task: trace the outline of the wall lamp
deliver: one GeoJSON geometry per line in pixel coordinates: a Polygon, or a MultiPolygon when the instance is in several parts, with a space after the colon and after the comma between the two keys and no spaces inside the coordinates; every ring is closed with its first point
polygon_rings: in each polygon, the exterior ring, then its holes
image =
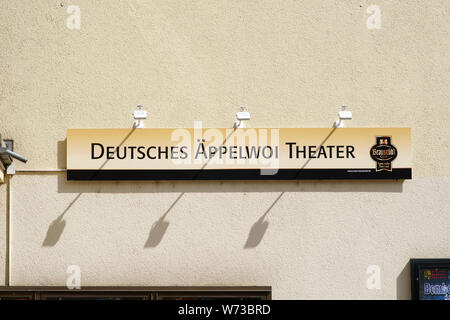
{"type": "Polygon", "coordinates": [[[245,128],[245,124],[244,121],[249,120],[250,120],[251,117],[249,112],[247,110],[246,112],[246,107],[241,107],[240,109],[241,111],[236,113],[236,116],[237,120],[234,124],[234,128],[245,128]]]}
{"type": "Polygon", "coordinates": [[[137,107],[138,109],[134,111],[133,115],[135,120],[134,127],[135,128],[144,128],[144,125],[143,120],[147,119],[147,111],[142,109],[143,107],[142,105],[138,105],[137,107]]]}
{"type": "Polygon", "coordinates": [[[348,107],[344,105],[343,107],[342,105],[342,110],[338,112],[339,119],[335,121],[333,127],[336,128],[343,128],[344,126],[344,120],[351,120],[352,118],[352,112],[345,109],[348,107]]]}

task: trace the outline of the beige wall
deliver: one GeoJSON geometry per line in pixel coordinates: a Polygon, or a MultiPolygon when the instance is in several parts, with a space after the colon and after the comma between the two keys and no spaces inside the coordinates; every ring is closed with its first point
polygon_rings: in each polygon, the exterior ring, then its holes
{"type": "MultiPolygon", "coordinates": [[[[374,1],[381,7],[382,29],[373,31],[366,28],[368,1],[303,1],[144,1],[0,1],[0,133],[15,140],[16,151],[31,159],[26,165],[16,163],[19,169],[64,169],[66,128],[102,128],[131,127],[131,112],[141,103],[150,111],[146,127],[192,127],[194,120],[202,120],[205,127],[231,127],[238,107],[244,103],[252,114],[251,127],[330,127],[341,104],[351,105],[354,116],[348,127],[412,127],[413,143],[413,181],[389,182],[163,182],[66,182],[64,173],[18,173],[12,180],[11,285],[65,285],[67,265],[76,264],[82,267],[82,285],[273,285],[273,298],[404,298],[409,296],[408,260],[412,257],[449,257],[450,176],[449,153],[450,37],[450,1],[374,1]],[[367,265],[378,264],[382,270],[382,290],[368,290],[365,285],[367,265]],[[81,31],[66,28],[67,8],[71,3],[81,6],[81,31]],[[248,241],[262,240],[256,247],[244,248],[248,241]]],[[[5,222],[4,188],[0,186],[0,219],[5,222]]],[[[0,250],[1,273],[5,264],[0,250]]]]}

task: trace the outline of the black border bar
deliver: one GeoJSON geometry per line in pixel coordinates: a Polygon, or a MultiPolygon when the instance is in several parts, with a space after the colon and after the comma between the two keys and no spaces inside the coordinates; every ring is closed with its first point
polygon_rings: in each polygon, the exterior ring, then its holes
{"type": "Polygon", "coordinates": [[[350,180],[367,179],[381,180],[412,179],[412,168],[396,168],[391,171],[377,171],[374,169],[280,169],[276,172],[270,172],[268,168],[263,175],[260,169],[220,169],[186,170],[180,169],[174,170],[73,170],[67,170],[67,180],[316,180],[325,179],[329,180],[340,179],[350,180]]]}

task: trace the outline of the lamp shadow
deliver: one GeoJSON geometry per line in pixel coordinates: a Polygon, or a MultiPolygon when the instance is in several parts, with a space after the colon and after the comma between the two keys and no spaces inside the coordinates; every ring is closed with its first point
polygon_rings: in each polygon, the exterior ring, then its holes
{"type": "MultiPolygon", "coordinates": [[[[66,226],[66,222],[63,218],[70,209],[73,206],[83,193],[84,192],[79,192],[77,196],[74,199],[66,208],[49,226],[44,241],[43,239],[42,247],[52,247],[56,245],[60,239],[66,226]]],[[[57,142],[57,147],[58,169],[66,168],[66,153],[67,139],[57,142]]],[[[127,134],[119,145],[119,147],[124,144],[127,139],[132,135],[136,128],[133,127],[127,134]]],[[[107,163],[110,159],[106,159],[99,168],[100,171],[107,163]]],[[[62,176],[63,175],[59,175],[58,182],[58,186],[63,182],[59,181],[62,176]]],[[[94,179],[95,175],[91,178],[94,179]]]]}
{"type": "MultiPolygon", "coordinates": [[[[265,218],[271,210],[284,194],[285,192],[284,190],[274,201],[262,216],[254,223],[249,232],[247,240],[244,245],[244,249],[256,248],[262,240],[267,230],[269,223],[268,221],[264,221],[265,218]]],[[[336,130],[336,128],[332,128],[331,130],[319,145],[319,148],[325,144],[325,143],[332,135],[336,130]]],[[[297,170],[296,178],[302,171],[310,162],[313,158],[309,158],[302,167],[297,170]]]]}
{"type": "Polygon", "coordinates": [[[266,231],[268,227],[269,223],[268,221],[264,221],[264,217],[262,217],[256,221],[251,228],[246,242],[244,246],[245,249],[257,247],[262,240],[266,231]]]}
{"type": "Polygon", "coordinates": [[[43,247],[52,247],[56,245],[60,238],[64,230],[66,225],[66,221],[64,220],[64,216],[75,203],[79,198],[82,194],[83,193],[79,193],[74,199],[58,217],[50,224],[46,234],[46,236],[42,244],[43,247]]]}
{"type": "MultiPolygon", "coordinates": [[[[152,226],[146,243],[143,248],[152,248],[157,247],[160,243],[168,228],[169,222],[164,220],[167,215],[186,192],[182,192],[175,200],[168,209],[152,226]]],[[[194,176],[193,180],[197,180],[198,176],[205,168],[209,164],[211,157],[201,168],[198,173],[194,176]]],[[[234,129],[223,141],[221,145],[224,145],[231,136],[235,131],[234,129]]]]}
{"type": "Polygon", "coordinates": [[[149,236],[144,246],[144,248],[152,248],[157,247],[160,243],[166,232],[168,228],[170,223],[169,222],[164,220],[168,214],[185,193],[183,192],[178,196],[166,211],[152,226],[150,230],[149,236]]]}
{"type": "Polygon", "coordinates": [[[283,191],[274,201],[271,205],[261,217],[254,223],[249,232],[247,240],[244,245],[244,249],[254,248],[258,246],[262,240],[267,230],[270,221],[265,220],[266,217],[271,210],[280,199],[284,193],[283,191]]]}
{"type": "Polygon", "coordinates": [[[46,237],[45,238],[42,244],[43,247],[53,247],[59,240],[63,232],[66,225],[66,221],[64,220],[63,219],[62,215],[61,215],[51,223],[47,231],[46,237]]]}
{"type": "Polygon", "coordinates": [[[152,226],[149,235],[144,247],[147,248],[152,248],[157,247],[160,243],[169,226],[170,223],[162,218],[159,218],[152,226]]]}

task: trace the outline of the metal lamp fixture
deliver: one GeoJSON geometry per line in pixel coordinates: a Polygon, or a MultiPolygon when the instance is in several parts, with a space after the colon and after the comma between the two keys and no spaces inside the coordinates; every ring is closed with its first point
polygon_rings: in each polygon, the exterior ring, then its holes
{"type": "Polygon", "coordinates": [[[344,126],[344,120],[351,120],[352,118],[352,112],[345,109],[348,107],[344,105],[343,107],[342,105],[342,110],[338,112],[339,119],[334,122],[334,128],[343,128],[344,126]]]}
{"type": "Polygon", "coordinates": [[[234,128],[245,128],[245,124],[244,121],[249,120],[250,120],[251,117],[249,112],[246,109],[246,107],[241,107],[240,109],[241,111],[236,113],[236,116],[237,120],[234,125],[234,128]]]}
{"type": "Polygon", "coordinates": [[[143,120],[147,119],[147,111],[142,109],[143,107],[142,105],[138,105],[137,107],[138,109],[134,111],[133,115],[135,120],[134,127],[137,128],[144,128],[144,125],[143,120]]]}

